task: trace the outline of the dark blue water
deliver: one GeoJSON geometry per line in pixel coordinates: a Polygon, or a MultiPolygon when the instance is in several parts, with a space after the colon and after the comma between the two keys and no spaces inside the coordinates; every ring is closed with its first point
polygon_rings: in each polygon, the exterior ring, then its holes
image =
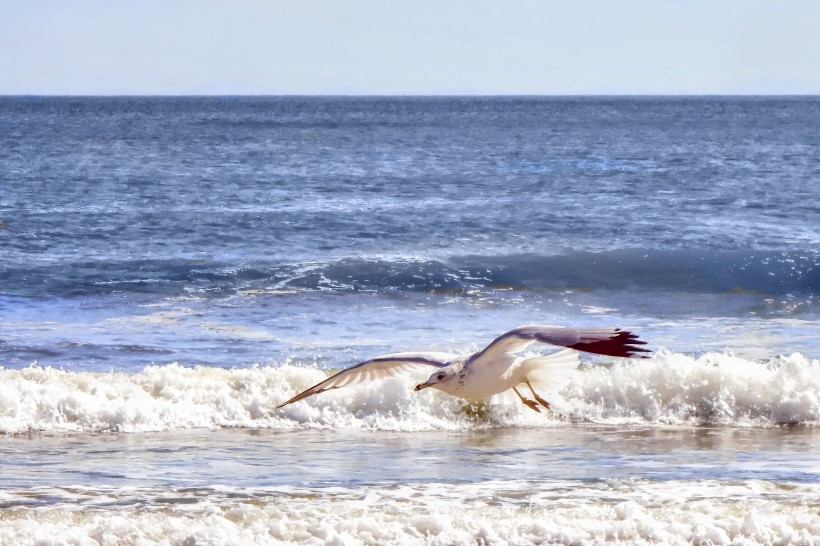
{"type": "MultiPolygon", "coordinates": [[[[296,346],[318,337],[337,339],[357,355],[359,343],[347,334],[387,322],[380,312],[401,316],[402,328],[388,327],[377,346],[391,346],[447,316],[454,325],[470,319],[477,302],[505,315],[471,322],[487,334],[517,321],[576,321],[586,308],[642,324],[658,319],[693,320],[705,317],[817,320],[820,284],[820,98],[12,98],[0,98],[0,288],[0,362],[108,369],[177,360],[232,366],[276,360],[295,354],[316,359],[324,356],[296,346]],[[265,343],[253,349],[218,332],[192,333],[187,318],[139,332],[110,326],[117,317],[142,317],[158,307],[172,313],[183,309],[236,325],[260,325],[274,338],[299,336],[299,343],[265,343]],[[354,306],[357,318],[337,319],[354,306]]],[[[466,325],[431,341],[464,340],[472,329],[466,325]]]]}

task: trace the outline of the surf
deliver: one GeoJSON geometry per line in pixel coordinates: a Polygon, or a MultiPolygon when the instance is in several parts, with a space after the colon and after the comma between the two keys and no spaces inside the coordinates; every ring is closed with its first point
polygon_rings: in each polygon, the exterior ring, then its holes
{"type": "Polygon", "coordinates": [[[786,425],[820,426],[820,361],[798,353],[758,360],[743,358],[727,352],[711,352],[695,355],[661,349],[650,359],[618,362],[599,358],[586,361],[553,401],[555,411],[537,415],[505,395],[493,397],[476,406],[438,392],[413,392],[413,388],[420,378],[412,374],[335,390],[276,411],[276,405],[327,377],[331,371],[288,360],[277,365],[230,369],[207,366],[151,365],[137,372],[80,372],[36,365],[20,369],[0,368],[0,434],[21,434],[35,432],[118,432],[133,433],[208,428],[233,428],[287,430],[332,428],[406,432],[503,427],[552,427],[586,423],[605,425],[666,427],[712,425],[738,427],[766,427],[786,425]]]}

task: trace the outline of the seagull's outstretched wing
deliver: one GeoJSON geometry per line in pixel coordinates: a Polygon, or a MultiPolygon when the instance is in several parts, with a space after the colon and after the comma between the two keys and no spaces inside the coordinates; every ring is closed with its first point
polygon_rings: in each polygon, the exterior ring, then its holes
{"type": "Polygon", "coordinates": [[[640,347],[647,343],[639,340],[637,334],[617,328],[572,328],[538,325],[527,325],[516,328],[501,335],[474,357],[472,361],[478,361],[485,357],[491,357],[495,354],[505,352],[509,353],[521,351],[533,343],[537,342],[566,347],[581,351],[605,355],[623,357],[630,357],[651,351],[640,347]]]}
{"type": "Polygon", "coordinates": [[[326,379],[279,405],[277,409],[315,394],[342,387],[372,380],[393,377],[401,373],[416,369],[427,367],[434,367],[439,368],[447,366],[449,362],[459,356],[455,354],[436,352],[406,352],[386,355],[374,358],[347,368],[326,379]]]}

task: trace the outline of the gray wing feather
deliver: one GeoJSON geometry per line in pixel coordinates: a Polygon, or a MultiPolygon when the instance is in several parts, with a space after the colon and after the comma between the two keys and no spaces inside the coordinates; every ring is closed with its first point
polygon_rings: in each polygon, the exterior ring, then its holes
{"type": "Polygon", "coordinates": [[[533,343],[538,342],[575,349],[581,351],[612,356],[630,357],[649,351],[639,346],[646,344],[638,339],[637,335],[619,328],[573,328],[539,325],[526,325],[514,329],[501,335],[473,358],[476,362],[483,357],[490,357],[494,354],[507,352],[511,353],[521,351],[533,343]]]}
{"type": "Polygon", "coordinates": [[[387,378],[416,369],[428,367],[440,368],[447,366],[449,362],[459,356],[454,354],[435,352],[425,352],[421,353],[399,353],[381,356],[360,363],[343,370],[302,392],[278,406],[277,409],[311,396],[329,390],[373,380],[387,378]]]}

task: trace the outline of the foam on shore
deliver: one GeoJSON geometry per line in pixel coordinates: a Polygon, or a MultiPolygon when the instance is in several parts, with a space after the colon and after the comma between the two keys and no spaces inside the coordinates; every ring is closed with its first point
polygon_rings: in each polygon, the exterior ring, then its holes
{"type": "Polygon", "coordinates": [[[252,490],[221,487],[183,490],[95,489],[76,488],[0,492],[0,541],[4,544],[96,544],[100,543],[215,544],[235,545],[254,544],[405,544],[462,545],[505,543],[526,544],[814,544],[820,533],[816,507],[820,501],[820,487],[816,484],[776,483],[758,480],[727,482],[709,480],[656,482],[639,480],[603,482],[487,482],[472,484],[408,484],[389,486],[306,488],[288,487],[252,490]]]}

